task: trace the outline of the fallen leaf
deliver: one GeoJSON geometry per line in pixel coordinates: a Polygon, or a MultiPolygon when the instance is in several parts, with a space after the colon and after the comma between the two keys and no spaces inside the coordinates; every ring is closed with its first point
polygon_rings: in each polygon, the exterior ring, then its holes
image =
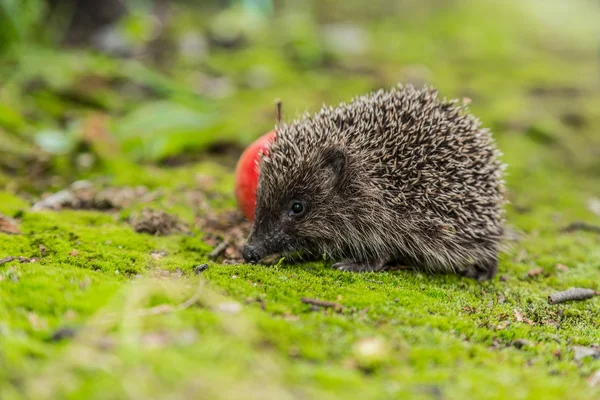
{"type": "Polygon", "coordinates": [[[560,270],[561,271],[566,272],[570,269],[566,265],[559,263],[555,265],[556,269],[560,270]]]}
{"type": "Polygon", "coordinates": [[[517,321],[519,322],[523,322],[523,317],[520,311],[516,309],[514,311],[514,315],[517,321]]]}
{"type": "Polygon", "coordinates": [[[522,315],[522,313],[517,309],[515,309],[514,312],[515,319],[519,322],[523,322],[529,324],[529,325],[533,325],[533,321],[532,321],[528,318],[522,315]]]}
{"type": "Polygon", "coordinates": [[[78,250],[74,249],[72,251],[67,254],[74,257],[78,256],[79,253],[78,250]]]}
{"type": "Polygon", "coordinates": [[[13,220],[1,215],[0,216],[0,232],[3,232],[9,234],[21,234],[21,232],[18,228],[13,220]]]}
{"type": "Polygon", "coordinates": [[[553,356],[559,360],[563,359],[562,358],[562,353],[560,349],[555,349],[552,353],[553,356]]]}
{"type": "Polygon", "coordinates": [[[538,267],[531,270],[527,272],[528,277],[532,277],[537,276],[543,273],[543,268],[539,267],[538,267]]]}
{"type": "Polygon", "coordinates": [[[466,306],[461,309],[469,314],[473,314],[477,312],[477,309],[474,307],[468,306],[466,306]]]}
{"type": "Polygon", "coordinates": [[[158,260],[165,256],[169,255],[168,254],[166,251],[160,250],[153,250],[150,252],[150,256],[155,260],[158,260]]]}

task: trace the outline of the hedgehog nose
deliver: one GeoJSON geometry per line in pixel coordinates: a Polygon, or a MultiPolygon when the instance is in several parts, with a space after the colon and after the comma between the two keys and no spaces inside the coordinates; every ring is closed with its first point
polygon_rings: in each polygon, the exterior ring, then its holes
{"type": "Polygon", "coordinates": [[[243,249],[242,254],[245,260],[250,263],[253,264],[257,264],[260,259],[261,258],[259,254],[253,247],[246,245],[245,245],[243,249]]]}

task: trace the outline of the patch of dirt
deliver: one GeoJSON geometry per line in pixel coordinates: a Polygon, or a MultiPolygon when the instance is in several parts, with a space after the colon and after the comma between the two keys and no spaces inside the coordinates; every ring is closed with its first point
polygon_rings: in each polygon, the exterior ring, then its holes
{"type": "Polygon", "coordinates": [[[161,236],[181,232],[188,232],[189,230],[186,224],[182,222],[176,217],[162,211],[154,210],[146,207],[142,212],[133,214],[130,219],[130,223],[134,230],[139,233],[146,233],[161,236]]]}
{"type": "Polygon", "coordinates": [[[245,219],[238,211],[232,210],[217,214],[211,211],[204,216],[197,219],[196,224],[205,234],[204,241],[219,250],[213,254],[213,259],[222,259],[224,264],[235,264],[243,262],[242,249],[251,227],[251,222],[245,219]]]}
{"type": "MultiPolygon", "coordinates": [[[[211,190],[215,184],[214,177],[199,175],[197,179],[197,188],[181,192],[185,203],[194,209],[203,211],[202,216],[197,217],[196,225],[205,234],[203,238],[207,244],[216,248],[208,258],[228,264],[235,264],[243,262],[242,249],[251,227],[251,222],[246,220],[237,209],[217,212],[211,208],[208,199],[211,195],[211,190]]],[[[33,205],[33,210],[54,210],[71,209],[107,211],[118,210],[137,204],[151,202],[164,194],[161,190],[151,191],[142,186],[134,187],[114,187],[100,188],[87,181],[79,181],[74,183],[68,188],[45,196],[33,205]]],[[[180,232],[189,232],[189,227],[175,216],[152,208],[146,208],[140,212],[133,213],[129,219],[129,223],[136,232],[162,236],[180,232]]],[[[158,253],[151,256],[158,259],[163,255],[158,253]]]]}
{"type": "Polygon", "coordinates": [[[146,203],[152,201],[162,194],[160,191],[150,191],[145,187],[141,186],[135,187],[125,187],[117,188],[113,187],[101,189],[94,187],[89,181],[78,181],[71,184],[70,188],[51,194],[46,195],[32,206],[34,211],[41,210],[80,209],[108,210],[121,209],[136,203],[146,203]]]}

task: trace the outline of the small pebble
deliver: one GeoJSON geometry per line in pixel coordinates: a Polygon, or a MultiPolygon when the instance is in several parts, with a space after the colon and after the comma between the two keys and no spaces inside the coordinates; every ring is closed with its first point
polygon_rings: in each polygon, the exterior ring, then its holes
{"type": "Polygon", "coordinates": [[[376,337],[367,337],[359,340],[354,346],[353,350],[354,356],[360,367],[368,369],[374,368],[383,362],[388,352],[387,344],[382,338],[376,337]]]}
{"type": "Polygon", "coordinates": [[[222,303],[217,306],[218,311],[226,313],[236,314],[242,310],[242,305],[236,302],[224,302],[226,303],[222,303]]]}
{"type": "Polygon", "coordinates": [[[529,345],[529,343],[527,340],[523,339],[516,339],[512,344],[515,348],[520,349],[529,345]]]}
{"type": "Polygon", "coordinates": [[[580,361],[585,358],[590,357],[594,359],[596,359],[600,358],[600,349],[598,348],[592,347],[578,346],[574,346],[573,349],[574,354],[574,358],[576,361],[580,361]]]}
{"type": "Polygon", "coordinates": [[[77,331],[76,329],[68,327],[62,327],[64,328],[60,328],[54,332],[50,338],[51,341],[61,341],[65,339],[72,338],[76,335],[77,331]]]}
{"type": "Polygon", "coordinates": [[[194,272],[195,274],[199,274],[208,269],[208,264],[204,263],[206,264],[202,264],[195,267],[194,272]]]}

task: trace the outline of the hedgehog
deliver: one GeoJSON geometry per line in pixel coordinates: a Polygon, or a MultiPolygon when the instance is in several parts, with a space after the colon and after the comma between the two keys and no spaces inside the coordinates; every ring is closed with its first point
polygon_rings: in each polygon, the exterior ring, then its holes
{"type": "Polygon", "coordinates": [[[468,101],[440,99],[435,89],[398,85],[388,90],[381,90],[355,98],[334,108],[325,106],[315,116],[307,114],[291,123],[277,123],[275,137],[269,149],[261,154],[254,221],[242,253],[246,262],[257,263],[267,255],[300,253],[306,256],[320,257],[325,255],[334,261],[332,267],[345,271],[363,272],[382,271],[402,265],[436,273],[456,273],[483,281],[495,276],[504,233],[504,165],[500,160],[501,155],[489,130],[482,127],[480,120],[468,112],[468,101]]]}

